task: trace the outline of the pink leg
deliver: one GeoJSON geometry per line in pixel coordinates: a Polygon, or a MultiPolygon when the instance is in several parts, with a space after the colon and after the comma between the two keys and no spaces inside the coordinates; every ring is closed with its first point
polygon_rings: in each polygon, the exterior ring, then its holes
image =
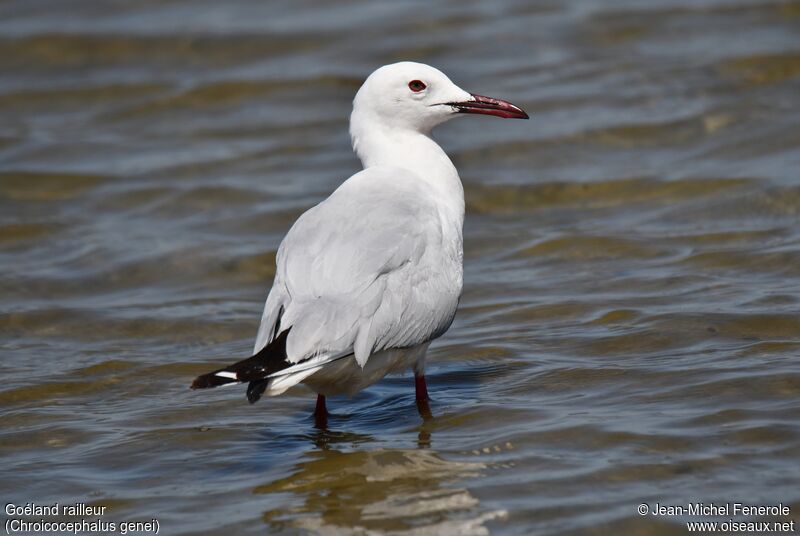
{"type": "Polygon", "coordinates": [[[316,427],[322,429],[327,428],[327,420],[328,414],[326,406],[326,400],[324,395],[318,394],[315,410],[314,412],[315,424],[316,427]]]}
{"type": "Polygon", "coordinates": [[[417,407],[420,414],[425,420],[432,418],[432,415],[429,404],[429,394],[428,396],[426,381],[424,375],[415,373],[415,386],[417,407]]]}
{"type": "Polygon", "coordinates": [[[426,381],[424,375],[420,374],[415,374],[415,379],[416,401],[425,400],[425,401],[429,400],[429,394],[428,396],[426,381]]]}

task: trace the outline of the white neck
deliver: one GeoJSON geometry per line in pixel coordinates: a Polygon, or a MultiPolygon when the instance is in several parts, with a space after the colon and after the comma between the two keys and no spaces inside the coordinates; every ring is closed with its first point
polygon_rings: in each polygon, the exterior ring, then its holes
{"type": "Polygon", "coordinates": [[[387,128],[380,122],[365,114],[354,110],[350,124],[350,132],[354,150],[365,168],[376,166],[393,166],[410,170],[434,188],[439,194],[436,200],[446,211],[457,227],[460,236],[464,215],[464,198],[463,187],[455,167],[445,152],[428,134],[406,128],[387,128]]]}

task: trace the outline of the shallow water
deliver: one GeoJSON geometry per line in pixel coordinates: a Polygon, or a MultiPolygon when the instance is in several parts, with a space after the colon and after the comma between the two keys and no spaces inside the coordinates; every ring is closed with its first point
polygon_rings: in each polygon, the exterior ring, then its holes
{"type": "Polygon", "coordinates": [[[524,2],[349,2],[157,1],[120,2],[7,0],[0,5],[0,326],[2,496],[6,503],[88,502],[109,507],[105,521],[158,519],[163,534],[411,534],[686,534],[683,517],[638,516],[637,504],[733,503],[800,505],[800,3],[710,0],[524,2]],[[435,418],[424,423],[415,409],[411,376],[390,377],[352,399],[332,399],[329,430],[313,428],[313,395],[302,387],[250,406],[239,388],[190,393],[187,386],[195,375],[249,353],[273,270],[275,250],[293,220],[358,168],[346,135],[350,101],[361,81],[376,65],[409,58],[437,65],[468,90],[509,99],[532,113],[531,122],[466,117],[437,132],[461,173],[467,196],[464,294],[455,324],[431,349],[428,375],[435,418]]]}

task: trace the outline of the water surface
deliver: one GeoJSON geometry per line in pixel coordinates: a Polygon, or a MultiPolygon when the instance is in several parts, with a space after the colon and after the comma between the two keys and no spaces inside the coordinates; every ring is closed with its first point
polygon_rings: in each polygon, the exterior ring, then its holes
{"type": "Polygon", "coordinates": [[[2,497],[8,502],[107,504],[109,521],[159,519],[163,534],[685,534],[684,519],[637,515],[639,503],[738,502],[800,506],[800,58],[800,4],[741,0],[431,2],[340,2],[7,0],[0,5],[0,326],[2,497]],[[416,414],[411,376],[390,377],[352,399],[332,399],[329,430],[313,428],[313,395],[302,387],[250,406],[240,388],[191,393],[187,385],[196,374],[249,354],[274,268],[275,249],[295,218],[359,168],[346,135],[350,101],[364,77],[379,65],[403,59],[431,62],[467,90],[509,99],[532,113],[531,122],[462,117],[437,132],[460,171],[466,189],[465,290],[455,324],[431,349],[428,376],[435,419],[425,422],[416,414]]]}

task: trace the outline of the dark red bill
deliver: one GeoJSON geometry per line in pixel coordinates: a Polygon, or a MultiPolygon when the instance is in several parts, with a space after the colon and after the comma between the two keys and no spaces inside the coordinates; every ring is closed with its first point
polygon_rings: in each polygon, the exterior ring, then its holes
{"type": "Polygon", "coordinates": [[[470,101],[449,103],[447,104],[457,109],[459,113],[465,113],[491,115],[503,118],[529,119],[528,114],[520,108],[506,101],[484,96],[473,94],[471,95],[475,100],[470,101]]]}

